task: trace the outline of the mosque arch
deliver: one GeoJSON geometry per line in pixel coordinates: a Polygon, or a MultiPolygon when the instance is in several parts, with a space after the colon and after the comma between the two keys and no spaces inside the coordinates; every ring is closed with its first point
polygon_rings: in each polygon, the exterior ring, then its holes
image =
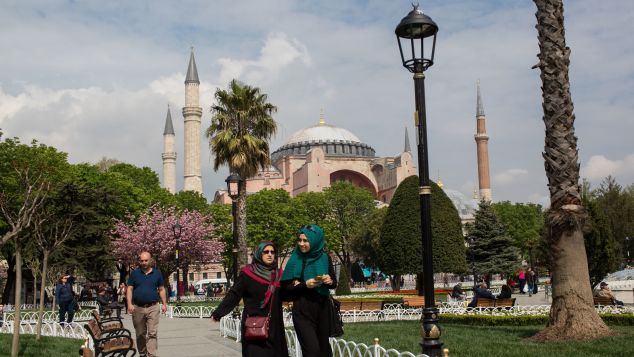
{"type": "Polygon", "coordinates": [[[349,170],[336,170],[330,174],[330,183],[332,184],[336,182],[343,181],[349,182],[358,187],[362,187],[367,189],[373,194],[374,198],[378,198],[377,190],[374,185],[370,179],[361,173],[355,171],[349,170]]]}

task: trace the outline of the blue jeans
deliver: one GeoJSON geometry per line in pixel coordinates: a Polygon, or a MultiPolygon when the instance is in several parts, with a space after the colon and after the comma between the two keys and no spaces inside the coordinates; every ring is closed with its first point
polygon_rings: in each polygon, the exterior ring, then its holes
{"type": "Polygon", "coordinates": [[[64,302],[60,302],[59,305],[59,319],[60,323],[63,323],[67,314],[68,316],[66,322],[70,324],[73,320],[73,318],[75,310],[75,303],[72,299],[71,301],[64,302]]]}
{"type": "Polygon", "coordinates": [[[534,284],[535,283],[531,282],[526,283],[528,284],[528,290],[529,296],[532,296],[534,288],[534,284]]]}

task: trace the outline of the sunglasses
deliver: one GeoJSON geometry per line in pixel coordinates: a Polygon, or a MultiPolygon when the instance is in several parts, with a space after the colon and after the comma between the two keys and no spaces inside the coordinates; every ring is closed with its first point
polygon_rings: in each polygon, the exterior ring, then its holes
{"type": "Polygon", "coordinates": [[[266,250],[262,251],[262,254],[269,254],[274,255],[275,253],[275,251],[273,250],[266,250]]]}

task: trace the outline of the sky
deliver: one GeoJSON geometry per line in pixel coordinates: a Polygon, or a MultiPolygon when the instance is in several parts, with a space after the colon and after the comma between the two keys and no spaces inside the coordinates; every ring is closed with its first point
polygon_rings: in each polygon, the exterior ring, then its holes
{"type": "MultiPolygon", "coordinates": [[[[6,137],[19,137],[24,143],[34,139],[68,153],[71,163],[96,162],[105,157],[152,168],[162,178],[162,137],[168,103],[172,109],[177,149],[177,189],[182,189],[184,80],[192,45],[201,82],[202,129],[210,125],[213,93],[234,78],[260,89],[279,110],[274,116],[279,129],[270,146],[275,151],[293,132],[317,124],[321,108],[328,124],[346,128],[375,149],[378,156],[394,156],[403,151],[405,126],[414,145],[414,96],[412,75],[401,65],[394,28],[411,9],[410,1],[362,0],[177,1],[6,1],[0,2],[0,128],[6,137]]],[[[489,143],[491,186],[494,201],[533,202],[548,206],[548,191],[542,156],[544,141],[539,70],[530,68],[537,63],[538,48],[534,2],[526,0],[421,0],[421,9],[439,25],[435,64],[426,71],[426,85],[430,177],[470,198],[477,187],[476,145],[474,139],[476,120],[476,81],[480,79],[489,143]]],[[[610,174],[624,187],[634,182],[634,145],[630,144],[634,126],[634,99],[634,0],[567,0],[564,6],[567,45],[571,48],[570,80],[582,177],[596,187],[610,174]]],[[[216,190],[225,188],[226,167],[215,172],[207,140],[201,132],[203,190],[210,201],[216,190]]]]}

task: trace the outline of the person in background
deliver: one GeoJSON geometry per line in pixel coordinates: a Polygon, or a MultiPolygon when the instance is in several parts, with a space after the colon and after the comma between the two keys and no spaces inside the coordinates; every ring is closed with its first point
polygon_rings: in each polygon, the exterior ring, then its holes
{"type": "Polygon", "coordinates": [[[520,294],[524,294],[524,288],[526,281],[526,274],[523,268],[521,268],[518,274],[518,275],[520,294]]]}
{"type": "Polygon", "coordinates": [[[453,288],[452,290],[451,297],[454,299],[460,300],[464,300],[466,296],[466,295],[463,290],[462,287],[461,283],[457,283],[453,288]]]}
{"type": "Polygon", "coordinates": [[[484,298],[488,299],[495,300],[495,296],[488,290],[487,285],[485,282],[481,282],[478,287],[474,289],[474,296],[472,300],[468,305],[468,307],[474,308],[477,306],[477,302],[478,298],[484,298]]]}
{"type": "Polygon", "coordinates": [[[600,297],[605,297],[610,298],[612,302],[616,305],[624,306],[623,305],[625,304],[621,301],[616,299],[615,295],[613,293],[606,282],[601,282],[600,287],[600,288],[595,294],[595,296],[600,297]]]}
{"type": "Polygon", "coordinates": [[[528,289],[529,297],[533,295],[535,280],[535,275],[534,271],[530,268],[529,267],[526,273],[526,284],[528,285],[528,289]]]}
{"type": "Polygon", "coordinates": [[[282,287],[286,299],[293,301],[292,314],[293,322],[301,348],[303,357],[326,357],[333,356],[329,341],[330,327],[330,290],[336,288],[337,282],[331,258],[324,250],[325,245],[324,232],[317,224],[303,225],[299,231],[297,245],[287,263],[282,280],[282,287]]]}
{"type": "Polygon", "coordinates": [[[62,275],[59,279],[56,285],[55,290],[55,294],[56,300],[59,306],[59,317],[60,325],[66,321],[66,323],[71,323],[73,320],[75,310],[75,306],[74,295],[72,289],[72,285],[75,279],[70,275],[62,275]]]}
{"type": "Polygon", "coordinates": [[[159,305],[159,298],[162,303],[161,310],[164,314],[167,310],[167,299],[164,280],[161,272],[157,269],[152,267],[153,264],[150,252],[143,252],[139,254],[139,267],[131,272],[128,280],[126,296],[128,308],[128,313],[132,314],[133,325],[135,329],[137,346],[140,356],[149,357],[156,357],[158,350],[158,343],[159,305]]]}
{"type": "Polygon", "coordinates": [[[497,297],[498,299],[502,299],[511,298],[512,294],[512,288],[507,284],[503,284],[505,285],[502,285],[500,293],[497,297]]]}
{"type": "Polygon", "coordinates": [[[208,297],[209,298],[214,296],[213,288],[211,283],[208,283],[206,287],[206,297],[208,297]]]}
{"type": "Polygon", "coordinates": [[[80,301],[88,301],[90,292],[87,286],[85,284],[80,292],[79,302],[80,301]]]}

